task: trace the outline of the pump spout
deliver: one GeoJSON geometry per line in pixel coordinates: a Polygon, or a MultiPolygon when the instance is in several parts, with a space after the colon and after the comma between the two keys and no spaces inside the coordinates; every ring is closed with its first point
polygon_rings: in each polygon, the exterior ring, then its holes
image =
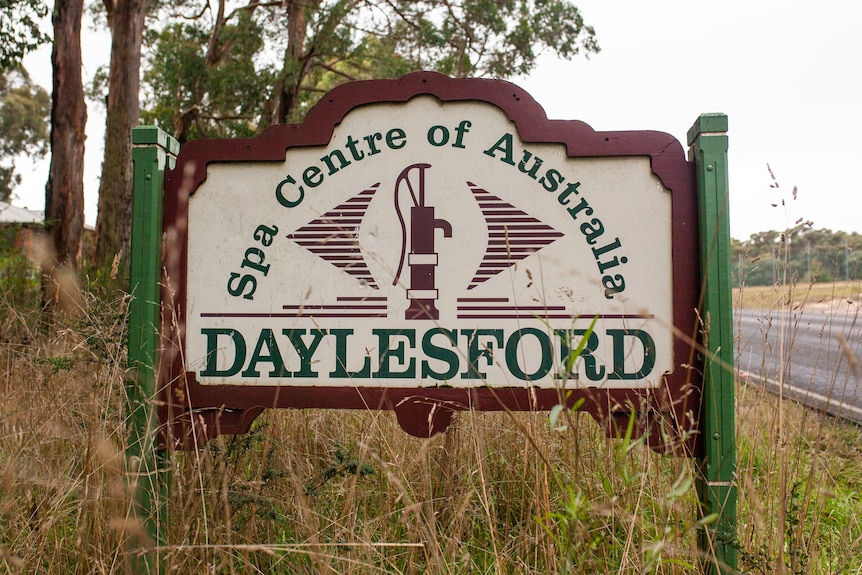
{"type": "Polygon", "coordinates": [[[406,319],[439,319],[439,312],[435,303],[438,298],[438,292],[436,285],[435,271],[438,264],[438,255],[435,251],[434,241],[435,237],[435,230],[442,229],[444,237],[452,237],[452,228],[450,223],[446,220],[435,218],[435,208],[431,206],[411,207],[411,219],[410,252],[408,258],[411,282],[406,295],[411,302],[406,312],[406,319]]]}

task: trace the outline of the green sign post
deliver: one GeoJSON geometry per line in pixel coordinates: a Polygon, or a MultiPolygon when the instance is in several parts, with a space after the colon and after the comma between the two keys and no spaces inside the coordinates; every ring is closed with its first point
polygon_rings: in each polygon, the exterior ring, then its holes
{"type": "Polygon", "coordinates": [[[704,374],[700,428],[703,444],[703,451],[698,489],[704,516],[717,514],[717,520],[702,532],[700,546],[710,560],[704,571],[712,573],[735,573],[737,564],[736,549],[736,522],[737,488],[734,482],[735,460],[734,371],[728,191],[727,138],[728,119],[724,114],[704,114],[699,117],[688,133],[690,160],[695,162],[698,194],[702,291],[701,317],[703,321],[704,374]]]}
{"type": "Polygon", "coordinates": [[[145,537],[130,542],[130,555],[133,573],[155,573],[161,571],[159,553],[151,550],[162,545],[165,531],[162,527],[166,521],[165,494],[169,480],[162,467],[164,453],[158,449],[158,423],[155,410],[156,388],[155,370],[160,319],[160,291],[164,172],[174,166],[179,147],[176,141],[154,125],[133,128],[133,210],[130,267],[131,302],[129,312],[128,364],[130,369],[127,381],[129,440],[127,451],[127,465],[133,482],[135,517],[143,522],[145,537]]]}
{"type": "MultiPolygon", "coordinates": [[[[398,80],[348,84],[331,91],[299,126],[274,127],[256,139],[193,142],[184,147],[154,126],[133,130],[134,185],[129,346],[129,470],[135,481],[135,513],[146,527],[146,540],[130,542],[135,573],[161,572],[166,529],[165,492],[169,482],[159,447],[159,424],[175,448],[193,448],[218,433],[243,433],[262,407],[394,409],[404,430],[423,437],[446,429],[452,410],[550,409],[559,402],[550,339],[540,327],[513,326],[504,344],[504,321],[572,321],[573,300],[522,308],[508,291],[497,293],[493,277],[542,249],[577,269],[599,270],[602,288],[565,275],[566,265],[544,266],[547,279],[586,299],[579,304],[604,315],[606,346],[618,351],[627,337],[639,342],[636,358],[588,344],[591,363],[582,370],[587,380],[605,382],[601,400],[608,423],[627,415],[610,409],[648,395],[651,410],[678,409],[684,438],[698,437],[700,514],[711,519],[699,540],[707,574],[736,572],[736,510],[733,346],[729,244],[726,115],[702,115],[688,133],[689,159],[673,136],[656,132],[598,132],[578,121],[549,121],[529,95],[506,83],[419,73],[398,80]],[[160,332],[162,273],[175,282],[183,330],[160,332]],[[696,308],[701,319],[703,380],[691,383],[690,345],[673,334],[694,329],[696,308]],[[364,325],[380,352],[374,371],[367,356],[347,366],[348,336],[357,340],[364,325]],[[530,386],[511,386],[511,376],[478,374],[497,365],[479,345],[505,349],[506,368],[530,386]],[[314,359],[318,346],[331,345],[341,362],[323,368],[314,359]],[[434,274],[434,267],[445,260],[451,268],[480,269],[461,278],[434,274]],[[163,220],[172,236],[173,263],[162,261],[163,220]],[[191,412],[210,419],[199,437],[184,422],[191,412]],[[414,395],[445,416],[434,426],[428,410],[411,409],[414,395]],[[413,201],[409,221],[400,215],[399,190],[413,201]],[[670,227],[638,236],[649,221],[667,221],[670,227]],[[302,278],[277,257],[305,261],[302,278]],[[224,249],[214,254],[210,238],[235,228],[243,233],[221,234],[224,249]],[[524,342],[532,342],[532,363],[519,363],[524,342]],[[455,349],[458,340],[467,345],[469,365],[463,365],[455,349]],[[165,345],[166,369],[157,373],[159,343],[165,345]],[[468,265],[455,265],[471,246],[478,250],[468,265]],[[174,416],[158,422],[155,400],[174,416]],[[247,198],[242,211],[224,209],[239,197],[247,198]],[[619,207],[622,200],[644,202],[643,208],[619,207]],[[654,341],[647,333],[663,326],[666,333],[654,341]],[[297,300],[286,294],[311,294],[319,300],[297,300]],[[613,203],[601,189],[626,196],[613,203]],[[428,323],[446,316],[447,329],[428,323]],[[490,326],[478,331],[471,327],[478,319],[490,326]],[[409,285],[399,271],[410,267],[409,285]],[[656,274],[657,254],[665,266],[656,274]],[[325,184],[325,192],[304,192],[325,184]],[[384,230],[372,237],[363,230],[384,230]]],[[[597,395],[594,386],[573,389],[587,399],[597,395]]],[[[523,291],[535,284],[523,265],[523,291]]]]}

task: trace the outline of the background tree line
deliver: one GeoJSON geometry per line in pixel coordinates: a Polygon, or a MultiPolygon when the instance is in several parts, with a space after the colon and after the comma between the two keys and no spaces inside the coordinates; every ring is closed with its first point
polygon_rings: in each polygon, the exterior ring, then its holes
{"type": "Polygon", "coordinates": [[[50,108],[50,95],[42,88],[32,82],[28,73],[20,64],[23,56],[48,40],[48,36],[40,30],[39,23],[48,14],[48,6],[36,1],[24,2],[17,0],[0,0],[0,201],[8,201],[14,188],[21,180],[15,168],[15,158],[23,154],[40,157],[47,151],[48,128],[47,121],[50,108]]]}
{"type": "Polygon", "coordinates": [[[745,285],[754,286],[794,280],[805,283],[814,282],[826,282],[862,279],[862,235],[826,229],[815,229],[807,225],[801,225],[783,232],[772,230],[753,234],[745,241],[731,239],[734,286],[745,285]]]}
{"type": "Polygon", "coordinates": [[[157,123],[182,143],[196,138],[254,136],[271,125],[299,121],[324,92],[348,80],[397,77],[420,69],[440,71],[449,75],[506,78],[532,70],[540,53],[547,50],[565,58],[599,51],[593,28],[585,24],[577,7],[564,0],[174,0],[105,0],[89,7],[96,22],[108,27],[112,38],[109,69],[98,72],[93,86],[82,86],[81,28],[85,10],[84,0],[55,0],[52,10],[43,0],[0,0],[0,91],[2,111],[13,109],[4,96],[10,89],[27,90],[25,99],[31,101],[27,125],[0,124],[0,179],[0,193],[8,196],[15,184],[14,157],[50,149],[51,161],[46,191],[46,225],[54,244],[54,266],[78,270],[82,264],[84,130],[87,119],[85,94],[106,106],[105,151],[100,181],[94,262],[87,262],[104,270],[119,254],[125,261],[129,251],[131,210],[131,128],[142,122],[157,123]],[[52,42],[53,85],[50,96],[27,84],[27,74],[19,65],[26,52],[47,41],[52,42]],[[52,27],[50,38],[38,26],[50,12],[52,27]]]}
{"type": "MultiPolygon", "coordinates": [[[[90,7],[94,21],[109,29],[112,39],[110,67],[99,71],[92,86],[82,85],[81,33],[85,7],[83,0],[56,0],[52,8],[42,0],[0,0],[0,201],[9,198],[19,178],[14,161],[23,154],[37,156],[51,152],[51,167],[46,189],[46,222],[54,244],[54,265],[79,269],[82,264],[84,130],[87,119],[85,96],[106,107],[105,153],[100,181],[95,253],[91,265],[106,269],[118,254],[125,260],[128,256],[131,213],[131,128],[141,122],[156,123],[182,142],[197,138],[254,136],[273,124],[299,121],[321,95],[342,81],[397,77],[422,68],[453,75],[505,78],[531,71],[543,49],[565,58],[599,51],[594,32],[583,20],[578,8],[563,0],[253,0],[239,1],[217,0],[105,0],[90,7]],[[52,42],[53,84],[51,94],[33,83],[20,64],[24,55],[48,40],[52,42]],[[50,13],[52,28],[50,36],[40,26],[50,13]]],[[[803,280],[826,281],[857,277],[861,236],[802,226],[788,232],[764,231],[745,241],[733,240],[734,278],[749,285],[769,285],[785,269],[803,280]]]]}

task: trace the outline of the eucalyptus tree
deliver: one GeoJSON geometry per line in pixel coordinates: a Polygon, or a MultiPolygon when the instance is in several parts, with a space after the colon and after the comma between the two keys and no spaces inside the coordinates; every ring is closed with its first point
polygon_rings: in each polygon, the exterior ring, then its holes
{"type": "MultiPolygon", "coordinates": [[[[135,7],[126,16],[138,18],[147,7],[153,16],[143,36],[144,50],[141,119],[171,132],[181,143],[194,138],[251,136],[274,124],[299,121],[322,94],[341,82],[360,79],[396,77],[418,69],[434,70],[455,76],[484,76],[502,78],[531,71],[543,49],[567,58],[599,50],[593,29],[585,24],[578,8],[564,0],[246,0],[176,0],[172,3],[142,0],[129,0],[135,7]]],[[[128,164],[129,130],[139,119],[130,99],[134,93],[131,76],[124,93],[128,103],[121,129],[112,129],[110,105],[117,100],[113,82],[108,93],[109,116],[97,227],[97,261],[103,266],[118,253],[128,251],[130,213],[131,175],[114,167],[128,164]]],[[[116,15],[111,27],[113,37],[111,77],[114,73],[118,22],[116,15]]],[[[127,60],[122,72],[131,75],[138,73],[131,60],[127,60]]],[[[134,36],[140,28],[136,27],[122,34],[134,36]]],[[[103,0],[109,8],[116,0],[103,0]]]]}
{"type": "Polygon", "coordinates": [[[50,97],[44,89],[32,82],[29,75],[21,63],[25,55],[50,39],[40,27],[40,23],[48,13],[49,7],[43,0],[0,0],[0,200],[8,201],[14,188],[21,180],[15,168],[15,161],[22,154],[38,157],[43,156],[47,150],[50,97]]]}
{"type": "Polygon", "coordinates": [[[48,14],[49,6],[44,0],[0,0],[0,73],[4,73],[17,67],[26,54],[49,40],[48,36],[40,27],[41,20],[48,14]]]}
{"type": "Polygon", "coordinates": [[[16,159],[25,154],[31,157],[43,157],[47,151],[48,135],[48,117],[50,109],[50,96],[46,90],[33,82],[25,69],[21,66],[0,74],[0,201],[8,201],[21,178],[16,169],[16,159]]]}
{"type": "Polygon", "coordinates": [[[167,25],[149,36],[150,50],[144,71],[145,97],[144,120],[157,121],[182,142],[194,138],[252,135],[273,124],[299,121],[322,94],[341,82],[360,79],[397,77],[415,70],[435,70],[453,76],[506,78],[531,71],[541,51],[550,51],[565,58],[599,51],[593,28],[586,25],[578,8],[563,0],[286,0],[270,2],[253,0],[242,4],[219,0],[215,3],[187,1],[171,5],[167,25]]]}
{"type": "Polygon", "coordinates": [[[43,294],[48,305],[61,301],[58,277],[63,276],[63,268],[75,270],[80,262],[84,226],[83,193],[83,166],[87,112],[84,97],[82,74],[81,27],[83,14],[83,0],[57,0],[52,16],[53,28],[52,66],[53,72],[50,139],[51,157],[45,202],[46,222],[54,247],[54,260],[44,264],[43,294]]]}
{"type": "MultiPolygon", "coordinates": [[[[83,165],[86,110],[81,73],[82,60],[80,32],[83,14],[83,0],[56,0],[51,17],[53,32],[52,61],[53,78],[50,105],[50,137],[51,159],[45,197],[46,226],[53,242],[54,253],[51,261],[44,262],[47,279],[43,284],[47,304],[57,300],[50,292],[56,289],[55,272],[62,268],[75,269],[80,261],[84,219],[83,210],[83,165]]],[[[47,131],[46,114],[48,107],[47,93],[33,84],[21,66],[23,56],[50,39],[41,27],[43,19],[48,15],[50,7],[45,0],[0,0],[0,92],[3,98],[0,107],[0,156],[5,160],[22,153],[43,154],[47,131]]],[[[0,165],[0,194],[7,199],[11,187],[17,180],[13,165],[0,165]]]]}
{"type": "Polygon", "coordinates": [[[100,181],[98,205],[95,263],[101,267],[109,266],[116,255],[128,256],[130,238],[132,170],[131,155],[132,147],[130,135],[133,127],[138,124],[140,113],[140,78],[141,52],[145,21],[150,5],[148,0],[103,0],[112,41],[106,106],[105,151],[100,181]]]}

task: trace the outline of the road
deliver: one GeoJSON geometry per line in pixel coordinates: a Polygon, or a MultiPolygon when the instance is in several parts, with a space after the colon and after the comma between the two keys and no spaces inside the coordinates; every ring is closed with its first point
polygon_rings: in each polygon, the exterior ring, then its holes
{"type": "Polygon", "coordinates": [[[784,381],[784,394],[812,406],[862,424],[862,306],[844,303],[837,305],[824,305],[803,307],[789,312],[770,310],[735,310],[736,366],[741,378],[762,385],[777,393],[780,381],[784,381]]]}

